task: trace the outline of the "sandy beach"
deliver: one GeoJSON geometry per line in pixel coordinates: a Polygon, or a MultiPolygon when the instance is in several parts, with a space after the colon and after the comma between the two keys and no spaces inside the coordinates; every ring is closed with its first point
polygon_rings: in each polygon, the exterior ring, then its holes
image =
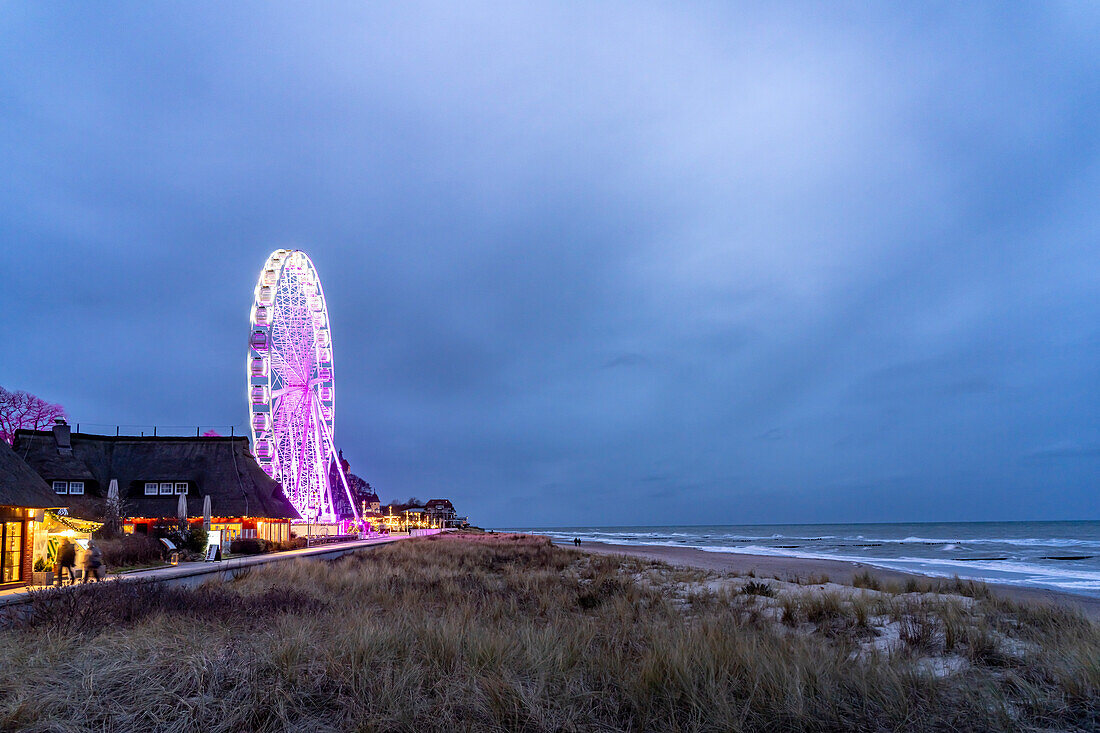
{"type": "MultiPolygon", "coordinates": [[[[827,576],[833,582],[850,585],[855,575],[867,571],[884,581],[902,581],[911,577],[931,577],[918,574],[880,568],[864,563],[817,559],[706,551],[693,548],[679,547],[627,545],[585,541],[579,549],[588,552],[602,554],[621,554],[665,562],[672,565],[726,573],[745,574],[752,572],[761,577],[776,577],[782,580],[807,580],[814,577],[827,576]]],[[[988,584],[996,595],[1020,601],[1043,602],[1077,609],[1092,619],[1100,620],[1100,599],[1045,589],[993,584],[988,584]]],[[[573,547],[571,542],[555,542],[562,547],[573,547]]]]}

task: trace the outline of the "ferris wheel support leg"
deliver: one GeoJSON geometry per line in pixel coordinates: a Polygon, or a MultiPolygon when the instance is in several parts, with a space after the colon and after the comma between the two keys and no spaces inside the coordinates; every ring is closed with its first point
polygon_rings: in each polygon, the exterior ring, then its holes
{"type": "MultiPolygon", "coordinates": [[[[326,441],[330,458],[335,461],[338,468],[337,472],[340,478],[357,523],[361,523],[362,519],[359,510],[355,503],[354,497],[347,482],[342,466],[339,462],[339,457],[334,445],[333,439],[326,426],[323,420],[319,420],[322,432],[326,441]]],[[[319,407],[315,405],[319,416],[319,407]]]]}

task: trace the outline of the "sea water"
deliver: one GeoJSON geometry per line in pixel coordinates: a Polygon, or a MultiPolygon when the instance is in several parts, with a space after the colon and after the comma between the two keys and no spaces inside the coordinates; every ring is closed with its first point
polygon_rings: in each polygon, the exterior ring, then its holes
{"type": "Polygon", "coordinates": [[[752,525],[672,526],[512,528],[542,534],[561,540],[596,541],[628,545],[649,545],[697,548],[706,551],[855,561],[879,567],[942,577],[958,577],[998,583],[1047,588],[1100,598],[1100,521],[1067,521],[1063,522],[1009,522],[752,525]]]}

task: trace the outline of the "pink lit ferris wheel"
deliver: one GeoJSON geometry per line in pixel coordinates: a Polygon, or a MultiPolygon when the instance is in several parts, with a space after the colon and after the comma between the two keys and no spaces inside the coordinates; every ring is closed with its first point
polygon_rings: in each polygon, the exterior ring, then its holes
{"type": "Polygon", "coordinates": [[[251,332],[247,375],[251,426],[255,455],[261,467],[281,484],[283,491],[304,519],[315,521],[334,521],[333,491],[346,491],[354,509],[345,477],[338,471],[343,486],[330,486],[330,464],[337,459],[333,436],[335,400],[331,333],[325,299],[317,272],[309,257],[300,250],[278,249],[270,255],[260,273],[251,314],[251,332]]]}

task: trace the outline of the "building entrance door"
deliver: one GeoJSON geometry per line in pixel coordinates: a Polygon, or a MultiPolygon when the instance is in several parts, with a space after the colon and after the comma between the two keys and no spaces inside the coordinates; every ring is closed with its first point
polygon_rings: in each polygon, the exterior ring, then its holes
{"type": "Polygon", "coordinates": [[[4,521],[2,525],[2,532],[0,532],[0,583],[6,583],[20,581],[22,572],[23,534],[23,521],[4,521]]]}

